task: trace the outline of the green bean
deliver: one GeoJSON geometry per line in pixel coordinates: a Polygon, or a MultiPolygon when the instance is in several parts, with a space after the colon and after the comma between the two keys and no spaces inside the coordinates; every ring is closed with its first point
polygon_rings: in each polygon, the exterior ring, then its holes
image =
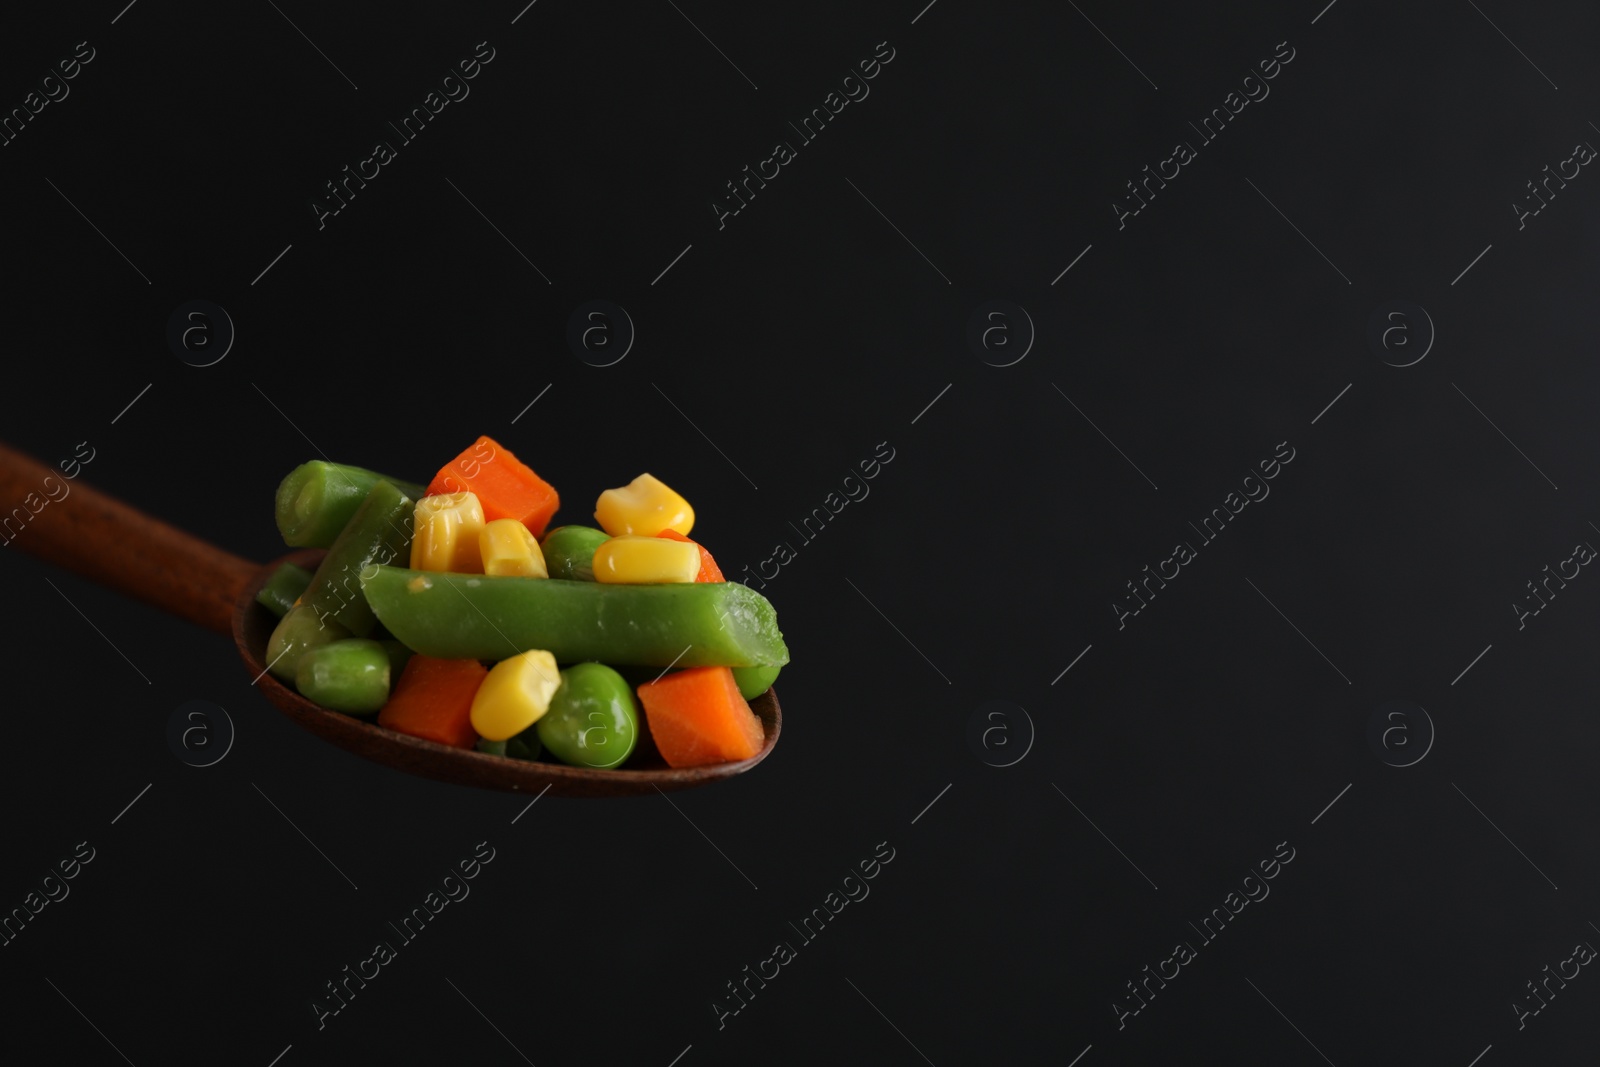
{"type": "Polygon", "coordinates": [[[332,617],[356,637],[367,637],[376,626],[376,619],[361,592],[359,579],[363,570],[374,564],[388,564],[408,557],[414,501],[391,483],[381,481],[376,484],[330,548],[301,598],[301,603],[314,608],[321,618],[332,617]]]}
{"type": "Polygon", "coordinates": [[[421,486],[361,468],[317,460],[305,463],[291,471],[281,482],[276,493],[275,507],[277,524],[286,544],[297,547],[328,547],[332,544],[378,481],[387,481],[414,500],[420,498],[426,490],[421,486]]]}
{"type": "Polygon", "coordinates": [[[352,636],[348,630],[331,618],[320,619],[314,609],[306,605],[297,605],[290,608],[279,621],[270,638],[266,649],[267,669],[276,677],[286,681],[294,681],[302,657],[312,650],[352,636]]]}
{"type": "Polygon", "coordinates": [[[379,565],[362,573],[361,583],[367,602],[396,637],[419,654],[446,659],[504,659],[530,649],[548,650],[559,662],[597,661],[614,665],[679,666],[769,666],[786,664],[789,657],[771,604],[758,593],[739,583],[682,583],[658,585],[614,585],[569,580],[427,572],[379,565]]]}
{"type": "Polygon", "coordinates": [[[747,701],[765,692],[775,682],[781,670],[780,666],[759,666],[755,667],[732,667],[732,674],[741,694],[747,701]]]}
{"type": "Polygon", "coordinates": [[[285,563],[279,567],[257,593],[256,601],[280,618],[284,616],[302,594],[311,581],[312,573],[292,563],[285,563]]]}

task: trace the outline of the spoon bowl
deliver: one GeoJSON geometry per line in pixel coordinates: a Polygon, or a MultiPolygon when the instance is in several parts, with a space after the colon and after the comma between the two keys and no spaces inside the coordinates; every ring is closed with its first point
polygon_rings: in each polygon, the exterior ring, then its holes
{"type": "Polygon", "coordinates": [[[748,702],[766,731],[761,751],[747,760],[698,767],[668,768],[642,725],[639,742],[624,768],[602,769],[506,758],[435,743],[379,727],[375,723],[319,707],[266,672],[265,650],[277,618],[254,597],[282,563],[291,561],[313,571],[325,553],[319,549],[297,550],[266,566],[239,557],[80,482],[62,482],[60,473],[0,442],[0,500],[50,499],[31,512],[16,542],[20,550],[219,634],[231,634],[256,688],[293,722],[320,738],[364,758],[416,776],[479,788],[574,797],[622,796],[689,788],[733,777],[753,767],[770,753],[781,732],[781,711],[773,689],[748,702]]]}

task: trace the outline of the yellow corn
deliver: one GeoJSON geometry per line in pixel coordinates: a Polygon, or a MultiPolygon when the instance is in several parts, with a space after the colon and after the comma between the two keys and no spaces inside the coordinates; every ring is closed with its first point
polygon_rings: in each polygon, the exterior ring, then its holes
{"type": "Polygon", "coordinates": [[[424,496],[418,501],[414,513],[414,532],[409,563],[412,569],[463,573],[484,573],[478,538],[485,526],[484,513],[476,494],[468,492],[424,496]]]}
{"type": "Polygon", "coordinates": [[[684,498],[651,474],[646,473],[639,476],[626,486],[607,490],[600,494],[596,504],[595,517],[602,529],[614,536],[628,535],[654,536],[669,528],[687,537],[694,523],[694,510],[684,498]]]}
{"type": "Polygon", "coordinates": [[[489,521],[479,534],[479,548],[483,573],[490,575],[508,575],[539,578],[548,578],[548,573],[540,545],[525,525],[520,520],[507,518],[489,521]]]}
{"type": "Polygon", "coordinates": [[[595,581],[612,584],[638,584],[693,583],[698,575],[701,561],[699,548],[697,544],[649,536],[623,535],[601,542],[593,557],[592,568],[595,581]]]}
{"type": "Polygon", "coordinates": [[[470,720],[475,732],[489,741],[506,740],[520,733],[544,715],[561,681],[555,658],[549,651],[529,650],[501,662],[491,669],[478,688],[470,710],[470,720]]]}

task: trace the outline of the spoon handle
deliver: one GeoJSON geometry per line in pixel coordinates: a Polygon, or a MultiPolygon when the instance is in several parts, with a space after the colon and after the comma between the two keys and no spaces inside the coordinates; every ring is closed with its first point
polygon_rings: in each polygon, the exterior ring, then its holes
{"type": "Polygon", "coordinates": [[[0,443],[0,548],[13,547],[216,632],[230,635],[237,601],[259,566],[173,527],[0,443]]]}

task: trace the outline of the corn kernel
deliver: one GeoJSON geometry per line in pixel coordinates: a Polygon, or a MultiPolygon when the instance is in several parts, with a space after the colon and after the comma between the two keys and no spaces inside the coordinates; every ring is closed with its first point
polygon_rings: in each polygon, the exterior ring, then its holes
{"type": "Polygon", "coordinates": [[[484,513],[477,497],[473,492],[427,495],[418,500],[414,513],[414,531],[409,564],[413,569],[462,573],[483,573],[478,536],[485,527],[484,513]]]}
{"type": "Polygon", "coordinates": [[[544,715],[561,681],[555,658],[549,651],[529,650],[496,664],[481,683],[474,697],[470,711],[471,726],[480,736],[491,741],[506,740],[522,732],[544,715]]]}
{"type": "Polygon", "coordinates": [[[520,520],[507,518],[488,522],[479,535],[479,549],[484,573],[488,575],[507,575],[540,578],[547,578],[548,574],[541,547],[527,527],[520,520]]]}
{"type": "Polygon", "coordinates": [[[611,584],[642,584],[691,583],[696,580],[701,563],[699,546],[693,542],[664,539],[652,536],[623,535],[603,541],[595,551],[592,564],[595,581],[611,584]]]}
{"type": "Polygon", "coordinates": [[[629,535],[654,536],[669,528],[687,537],[694,523],[694,510],[684,498],[651,474],[645,473],[637,477],[626,486],[605,490],[596,502],[595,518],[603,530],[614,536],[629,535]]]}

